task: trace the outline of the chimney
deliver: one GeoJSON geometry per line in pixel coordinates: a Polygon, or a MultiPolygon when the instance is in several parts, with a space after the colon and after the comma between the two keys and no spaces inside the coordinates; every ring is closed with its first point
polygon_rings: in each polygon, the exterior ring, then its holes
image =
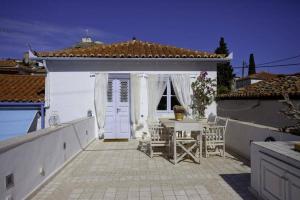
{"type": "Polygon", "coordinates": [[[24,58],[24,63],[27,64],[29,64],[29,52],[25,52],[23,56],[24,56],[23,60],[24,58]]]}

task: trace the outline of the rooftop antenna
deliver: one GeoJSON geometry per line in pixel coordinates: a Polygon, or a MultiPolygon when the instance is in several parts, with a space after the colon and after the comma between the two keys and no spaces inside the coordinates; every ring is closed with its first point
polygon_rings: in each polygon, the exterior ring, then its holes
{"type": "Polygon", "coordinates": [[[89,31],[90,30],[86,29],[85,28],[86,36],[82,38],[82,42],[85,43],[91,43],[92,41],[91,37],[89,35],[89,31]]]}
{"type": "Polygon", "coordinates": [[[244,60],[243,59],[242,72],[242,79],[244,76],[244,71],[246,64],[244,60]]]}
{"type": "Polygon", "coordinates": [[[29,50],[33,52],[32,49],[31,45],[28,43],[27,44],[27,45],[29,49],[29,50]]]}

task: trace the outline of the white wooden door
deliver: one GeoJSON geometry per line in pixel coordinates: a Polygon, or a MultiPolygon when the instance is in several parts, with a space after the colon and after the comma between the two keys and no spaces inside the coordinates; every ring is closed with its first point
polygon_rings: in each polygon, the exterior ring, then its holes
{"type": "Polygon", "coordinates": [[[113,78],[109,80],[108,84],[107,99],[107,106],[106,117],[104,137],[106,139],[129,138],[130,138],[130,111],[129,106],[130,98],[129,100],[130,95],[129,90],[129,79],[123,79],[113,78]]]}

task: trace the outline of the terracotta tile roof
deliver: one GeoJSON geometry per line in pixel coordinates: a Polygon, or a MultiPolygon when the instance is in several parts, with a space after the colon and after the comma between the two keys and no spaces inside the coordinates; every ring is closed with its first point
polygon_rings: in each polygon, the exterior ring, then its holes
{"type": "Polygon", "coordinates": [[[0,68],[7,68],[5,67],[9,68],[13,67],[17,67],[17,62],[14,60],[0,60],[0,68]]]}
{"type": "Polygon", "coordinates": [[[257,98],[282,98],[282,94],[283,92],[287,92],[290,96],[295,97],[300,97],[300,73],[292,75],[279,75],[275,78],[269,79],[271,80],[262,81],[249,85],[243,88],[241,88],[236,91],[226,94],[219,95],[218,98],[223,99],[257,98]]]}
{"type": "Polygon", "coordinates": [[[0,75],[0,102],[44,102],[45,84],[45,77],[43,76],[25,75],[0,75]]]}
{"type": "Polygon", "coordinates": [[[204,52],[164,45],[159,44],[150,42],[146,42],[138,40],[132,40],[130,41],[122,42],[110,44],[99,44],[88,47],[78,48],[74,47],[52,52],[38,52],[36,56],[43,57],[87,57],[110,58],[223,58],[227,55],[204,52]]]}
{"type": "Polygon", "coordinates": [[[278,74],[273,74],[266,72],[262,72],[254,74],[253,74],[243,78],[238,79],[237,81],[241,80],[250,79],[266,80],[270,80],[274,78],[278,77],[278,74]]]}

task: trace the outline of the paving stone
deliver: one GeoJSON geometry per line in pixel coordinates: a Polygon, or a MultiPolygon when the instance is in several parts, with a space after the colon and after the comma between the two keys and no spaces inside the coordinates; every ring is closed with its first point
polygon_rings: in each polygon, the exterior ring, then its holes
{"type": "Polygon", "coordinates": [[[150,199],[156,200],[165,199],[218,199],[222,200],[227,199],[255,199],[248,190],[250,183],[250,168],[237,159],[227,153],[225,159],[217,156],[208,158],[203,158],[200,165],[188,161],[184,161],[175,166],[163,157],[159,157],[150,158],[142,152],[137,150],[138,141],[132,140],[128,142],[111,142],[95,141],[86,149],[77,156],[52,179],[40,189],[32,199],[38,200],[43,199],[47,200],[54,199],[90,199],[94,200],[111,199],[125,200],[150,199]]]}

